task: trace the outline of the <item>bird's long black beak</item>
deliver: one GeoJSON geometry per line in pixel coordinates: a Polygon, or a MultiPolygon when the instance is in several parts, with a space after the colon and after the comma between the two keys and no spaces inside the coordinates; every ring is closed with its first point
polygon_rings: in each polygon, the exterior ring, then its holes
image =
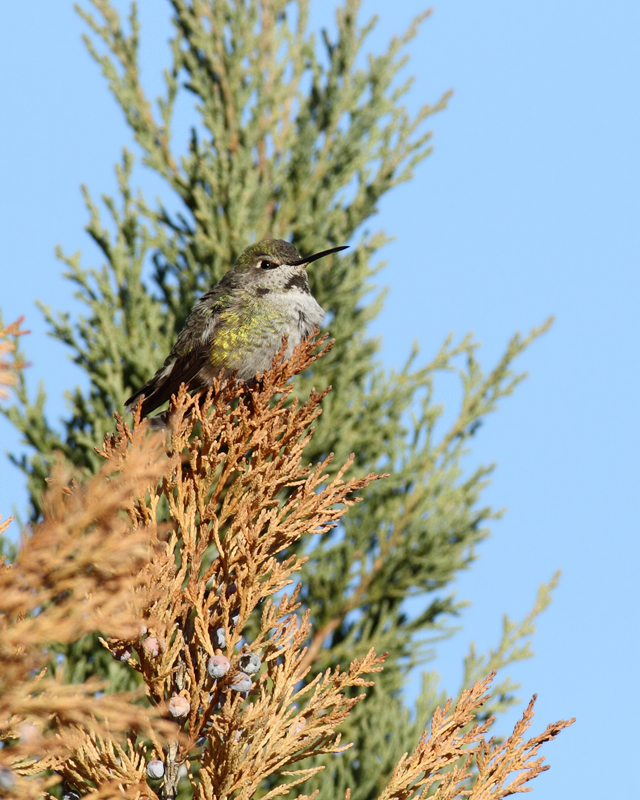
{"type": "Polygon", "coordinates": [[[341,251],[348,248],[348,246],[341,246],[332,248],[310,256],[301,258],[301,259],[292,263],[291,266],[297,266],[306,265],[323,257],[336,252],[341,251]]]}

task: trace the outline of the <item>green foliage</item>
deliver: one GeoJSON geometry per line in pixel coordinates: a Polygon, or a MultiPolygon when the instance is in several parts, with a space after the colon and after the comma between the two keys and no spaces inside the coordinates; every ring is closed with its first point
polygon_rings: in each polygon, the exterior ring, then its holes
{"type": "MultiPolygon", "coordinates": [[[[60,256],[87,312],[76,318],[42,307],[55,337],[69,347],[74,361],[85,371],[89,386],[68,394],[70,412],[59,432],[46,419],[43,387],[32,402],[22,377],[15,405],[5,411],[30,448],[17,462],[28,476],[33,518],[39,515],[41,486],[57,449],[82,473],[94,472],[100,460],[93,449],[113,427],[113,411],[122,411],[124,399],[158,368],[197,296],[216,282],[249,242],[270,236],[290,239],[303,253],[351,242],[347,256],[318,262],[309,273],[313,292],[328,314],[327,326],[337,345],[295,388],[300,395],[332,385],[307,456],[314,462],[335,451],[338,465],[353,451],[356,471],[389,470],[389,479],[374,483],[341,527],[312,547],[302,579],[304,604],[309,608],[316,633],[309,650],[314,671],[355,658],[370,647],[389,652],[388,664],[374,692],[353,716],[344,735],[357,743],[342,759],[331,759],[314,784],[330,797],[351,785],[356,800],[372,797],[402,753],[414,746],[441,694],[435,676],[426,676],[414,716],[404,707],[400,694],[408,670],[425,661],[428,646],[460,610],[449,584],[474,558],[476,545],[488,535],[488,523],[498,515],[480,501],[491,467],[465,472],[462,460],[480,423],[524,376],[513,373],[512,362],[546,326],[512,339],[498,365],[485,373],[476,358],[478,344],[467,336],[456,344],[449,338],[427,366],[414,368],[415,352],[401,371],[388,373],[378,362],[378,343],[367,336],[367,325],[381,309],[382,294],[369,301],[374,256],[387,238],[364,227],[384,193],[412,177],[415,166],[431,152],[425,122],[446,105],[447,95],[411,116],[402,104],[412,82],[397,84],[406,45],[417,33],[424,13],[381,55],[373,55],[360,67],[364,39],[374,23],[359,26],[357,0],[346,0],[338,10],[336,39],[323,32],[321,45],[307,31],[308,2],[284,0],[169,0],[173,15],[172,62],[165,73],[165,93],[153,105],[140,82],[139,27],[134,4],[126,26],[107,0],[90,0],[92,11],[78,10],[94,35],[85,39],[132,131],[143,165],[164,180],[164,199],[152,203],[134,188],[134,156],[126,148],[117,170],[119,197],[103,197],[108,220],[84,189],[89,218],[86,229],[103,256],[100,268],[83,267],[79,255],[60,256]],[[433,384],[443,372],[458,375],[462,402],[451,426],[445,427],[433,384]],[[176,103],[182,93],[192,101],[194,120],[186,153],[178,152],[173,137],[176,103]],[[407,613],[406,599],[417,595],[425,598],[424,609],[416,618],[407,613]]],[[[523,644],[546,600],[543,596],[522,626],[506,623],[502,642],[485,660],[472,652],[466,663],[465,686],[489,669],[529,655],[523,644]]],[[[85,675],[92,663],[87,651],[67,654],[75,675],[85,675]]],[[[491,710],[503,710],[513,701],[513,684],[505,682],[491,710]]]]}

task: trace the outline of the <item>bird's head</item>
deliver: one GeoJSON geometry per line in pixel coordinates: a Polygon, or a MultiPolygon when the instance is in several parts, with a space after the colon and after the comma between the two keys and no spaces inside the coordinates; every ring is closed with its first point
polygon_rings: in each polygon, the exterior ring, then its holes
{"type": "Polygon", "coordinates": [[[346,249],[346,246],[335,247],[309,256],[301,256],[297,249],[289,242],[279,239],[267,239],[251,245],[241,254],[234,268],[235,271],[243,273],[243,278],[246,283],[258,287],[267,287],[276,291],[292,287],[297,284],[300,289],[303,281],[307,286],[306,267],[312,262],[332,253],[346,249]]]}

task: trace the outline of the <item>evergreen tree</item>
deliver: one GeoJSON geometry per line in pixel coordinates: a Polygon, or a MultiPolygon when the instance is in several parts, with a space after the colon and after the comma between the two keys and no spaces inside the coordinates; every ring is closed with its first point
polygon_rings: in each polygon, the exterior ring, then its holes
{"type": "MultiPolygon", "coordinates": [[[[334,532],[304,545],[308,559],[301,576],[302,598],[315,630],[306,658],[315,670],[350,661],[373,648],[390,656],[371,696],[352,713],[343,735],[358,746],[327,765],[305,788],[341,793],[350,784],[357,800],[373,797],[402,753],[413,748],[442,695],[435,675],[426,673],[415,716],[403,705],[400,693],[409,670],[425,661],[427,641],[443,631],[460,606],[449,586],[459,571],[469,566],[496,513],[480,501],[491,468],[465,472],[461,461],[479,424],[520,381],[512,362],[544,327],[524,337],[514,336],[496,366],[485,372],[476,358],[477,344],[469,335],[457,343],[448,338],[427,366],[416,368],[414,351],[400,372],[388,372],[379,364],[378,343],[367,335],[367,325],[381,309],[382,293],[370,301],[373,258],[387,238],[364,227],[384,194],[412,177],[414,167],[431,152],[427,120],[446,105],[447,95],[411,116],[403,104],[411,82],[395,85],[406,48],[426,14],[415,19],[408,31],[360,68],[358,58],[372,24],[359,25],[357,0],[345,0],[337,12],[336,38],[323,33],[320,45],[308,31],[308,2],[301,0],[169,0],[173,18],[172,61],[165,73],[165,94],[152,104],[140,82],[138,21],[134,3],[127,23],[122,22],[109,0],[90,0],[91,10],[79,9],[93,34],[85,39],[126,119],[146,167],[165,181],[164,199],[152,202],[134,187],[134,155],[126,148],[116,169],[120,194],[103,198],[107,218],[85,189],[89,233],[102,253],[103,263],[94,269],[83,265],[79,255],[61,256],[87,312],[76,318],[42,307],[55,337],[70,348],[73,359],[86,373],[90,387],[69,393],[70,412],[60,431],[46,418],[44,389],[32,401],[23,375],[17,390],[17,403],[4,412],[21,432],[30,451],[16,460],[27,475],[33,519],[39,518],[41,491],[56,451],[61,451],[81,475],[95,472],[102,462],[94,449],[113,428],[113,412],[122,412],[124,399],[159,367],[198,296],[217,282],[248,243],[267,237],[288,238],[304,253],[350,243],[348,254],[315,264],[309,275],[313,293],[328,314],[326,328],[335,340],[333,350],[297,379],[295,392],[303,396],[332,384],[305,457],[314,463],[333,452],[336,466],[355,453],[352,475],[385,469],[391,476],[366,488],[361,502],[334,532]],[[463,388],[460,409],[449,428],[442,424],[443,408],[434,397],[434,381],[440,372],[456,372],[463,388]],[[191,99],[194,115],[186,153],[174,146],[175,107],[181,93],[191,99]],[[407,613],[407,598],[420,596],[424,609],[417,616],[407,613]]],[[[526,656],[535,616],[547,603],[549,587],[543,587],[532,614],[521,624],[506,622],[502,639],[487,657],[471,653],[465,665],[465,687],[489,671],[526,656]]],[[[67,654],[76,679],[103,665],[85,640],[67,654]]],[[[512,683],[502,680],[486,713],[506,708],[514,699],[512,683]]]]}

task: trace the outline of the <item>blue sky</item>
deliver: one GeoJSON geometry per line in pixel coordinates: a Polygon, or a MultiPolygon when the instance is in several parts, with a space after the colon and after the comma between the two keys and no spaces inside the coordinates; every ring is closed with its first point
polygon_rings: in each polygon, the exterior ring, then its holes
{"type": "MultiPolygon", "coordinates": [[[[538,585],[559,568],[564,572],[552,606],[540,620],[533,660],[512,668],[523,698],[539,693],[537,728],[560,717],[578,716],[578,723],[545,750],[553,769],[536,781],[534,797],[546,799],[623,794],[624,771],[609,767],[620,760],[620,741],[638,715],[638,543],[637,498],[639,447],[637,354],[639,326],[640,99],[638,94],[640,6],[637,2],[442,2],[410,48],[416,81],[408,101],[412,108],[452,87],[455,93],[448,110],[433,119],[435,153],[418,169],[415,180],[385,197],[375,222],[396,238],[382,253],[388,264],[380,279],[391,287],[384,312],[371,328],[384,338],[383,357],[388,366],[400,365],[416,339],[426,360],[448,333],[473,331],[483,343],[481,360],[489,368],[515,330],[525,331],[554,313],[556,324],[520,361],[531,376],[481,429],[472,459],[499,465],[485,500],[508,511],[480,552],[479,562],[457,582],[458,594],[472,601],[455,638],[441,646],[436,664],[446,686],[456,688],[470,639],[483,650],[497,643],[502,612],[519,619],[530,609],[538,585]]],[[[49,413],[55,418],[64,413],[62,395],[79,377],[63,349],[47,337],[35,298],[65,310],[73,300],[52,252],[55,244],[94,256],[82,228],[85,216],[78,186],[84,181],[96,195],[114,190],[112,166],[129,135],[80,39],[82,27],[66,0],[56,3],[4,4],[0,16],[4,125],[0,128],[2,271],[0,306],[7,321],[26,314],[31,383],[43,379],[49,392],[49,413]]],[[[425,6],[411,0],[393,4],[363,0],[363,16],[382,16],[370,45],[378,51],[425,6]]],[[[165,3],[141,0],[147,80],[156,87],[153,70],[160,63],[167,29],[165,3]]],[[[25,507],[22,477],[4,458],[0,463],[0,510],[25,507]]],[[[312,25],[331,24],[329,3],[314,3],[312,25]]],[[[0,420],[2,451],[17,449],[17,436],[0,420]]]]}

